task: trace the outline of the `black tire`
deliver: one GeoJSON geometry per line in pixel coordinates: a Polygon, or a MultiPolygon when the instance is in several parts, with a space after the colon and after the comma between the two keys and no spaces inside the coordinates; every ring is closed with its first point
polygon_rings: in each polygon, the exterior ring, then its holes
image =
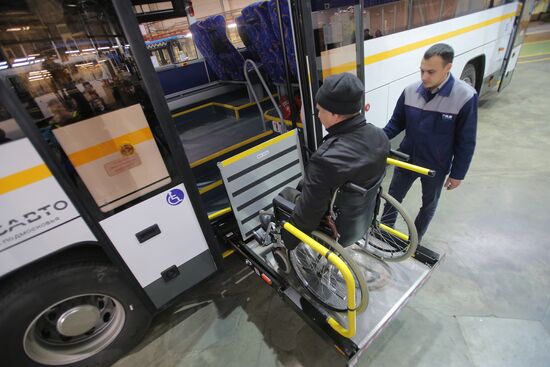
{"type": "Polygon", "coordinates": [[[397,262],[406,260],[415,253],[418,245],[418,236],[414,221],[399,202],[385,191],[381,191],[379,198],[378,213],[375,213],[375,218],[367,236],[367,240],[362,248],[376,257],[384,260],[388,262],[397,262]],[[396,217],[392,224],[388,223],[388,214],[393,213],[396,217]],[[392,230],[407,238],[402,239],[392,234],[392,230]],[[390,212],[385,213],[384,209],[387,203],[390,212]]]}
{"type": "Polygon", "coordinates": [[[36,269],[32,269],[32,275],[20,277],[11,281],[9,285],[0,291],[0,339],[2,343],[2,365],[10,367],[31,366],[69,366],[73,367],[110,366],[140,341],[149,326],[152,316],[135,293],[128,286],[119,269],[105,262],[79,262],[36,269]],[[88,332],[81,332],[81,328],[86,328],[88,332]],[[87,321],[82,327],[82,319],[87,321]]]}
{"type": "Polygon", "coordinates": [[[474,64],[470,63],[468,63],[462,72],[460,79],[462,80],[471,86],[475,89],[476,89],[477,76],[476,68],[474,64]]]}

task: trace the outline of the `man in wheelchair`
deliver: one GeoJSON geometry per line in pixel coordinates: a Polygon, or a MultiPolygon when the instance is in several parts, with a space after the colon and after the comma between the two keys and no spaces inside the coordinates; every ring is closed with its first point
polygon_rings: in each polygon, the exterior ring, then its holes
{"type": "MultiPolygon", "coordinates": [[[[382,129],[366,122],[364,115],[360,113],[364,87],[361,81],[348,72],[328,77],[317,93],[316,98],[319,119],[329,134],[324,137],[322,144],[310,158],[300,190],[288,187],[284,189],[274,201],[275,213],[287,212],[290,216],[287,220],[309,236],[323,222],[325,228],[330,228],[333,237],[343,246],[351,245],[365,235],[372,221],[376,192],[385,172],[386,162],[390,149],[389,141],[382,129]],[[361,193],[349,186],[351,183],[368,190],[361,193]],[[333,211],[334,206],[338,208],[338,213],[333,211]],[[325,219],[327,211],[331,214],[325,219]],[[336,203],[331,203],[334,197],[336,203]],[[338,195],[334,195],[338,189],[338,195]]],[[[286,248],[291,251],[301,242],[286,230],[282,230],[282,239],[286,248]]]]}

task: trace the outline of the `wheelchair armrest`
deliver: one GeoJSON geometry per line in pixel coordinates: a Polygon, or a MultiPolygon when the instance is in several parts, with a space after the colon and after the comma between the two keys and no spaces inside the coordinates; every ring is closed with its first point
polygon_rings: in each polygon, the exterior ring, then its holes
{"type": "Polygon", "coordinates": [[[279,195],[273,199],[273,205],[275,217],[277,221],[288,220],[295,208],[295,204],[279,195]]]}

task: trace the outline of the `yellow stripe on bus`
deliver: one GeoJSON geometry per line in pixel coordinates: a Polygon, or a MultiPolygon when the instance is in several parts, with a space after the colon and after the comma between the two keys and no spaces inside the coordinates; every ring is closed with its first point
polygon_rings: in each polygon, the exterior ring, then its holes
{"type": "Polygon", "coordinates": [[[291,136],[295,135],[296,130],[292,130],[288,132],[256,146],[238,154],[221,162],[221,167],[225,167],[245,157],[264,149],[274,144],[291,136]]]}
{"type": "MultiPolygon", "coordinates": [[[[440,42],[450,38],[458,36],[487,26],[500,22],[509,18],[514,18],[517,13],[513,12],[489,20],[456,30],[415,42],[390,50],[378,53],[364,58],[364,64],[367,65],[376,63],[414,50],[440,42]]],[[[331,75],[351,71],[356,69],[356,62],[350,62],[331,68],[323,69],[323,79],[331,75]]]]}
{"type": "Polygon", "coordinates": [[[34,167],[15,173],[11,175],[0,178],[0,195],[20,188],[29,185],[47,178],[52,175],[50,171],[45,164],[41,164],[34,167]]]}
{"type": "Polygon", "coordinates": [[[85,149],[76,152],[69,155],[70,160],[75,167],[86,164],[109,155],[118,152],[123,144],[129,144],[134,145],[153,139],[152,133],[149,127],[145,127],[145,128],[126,134],[85,149]]]}

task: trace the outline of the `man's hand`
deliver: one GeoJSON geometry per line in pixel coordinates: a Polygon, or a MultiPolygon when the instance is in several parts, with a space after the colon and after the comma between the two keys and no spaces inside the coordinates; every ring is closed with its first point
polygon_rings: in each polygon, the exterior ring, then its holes
{"type": "Polygon", "coordinates": [[[451,190],[456,188],[461,184],[462,180],[454,179],[450,177],[448,177],[444,184],[444,186],[447,190],[451,190]]]}

